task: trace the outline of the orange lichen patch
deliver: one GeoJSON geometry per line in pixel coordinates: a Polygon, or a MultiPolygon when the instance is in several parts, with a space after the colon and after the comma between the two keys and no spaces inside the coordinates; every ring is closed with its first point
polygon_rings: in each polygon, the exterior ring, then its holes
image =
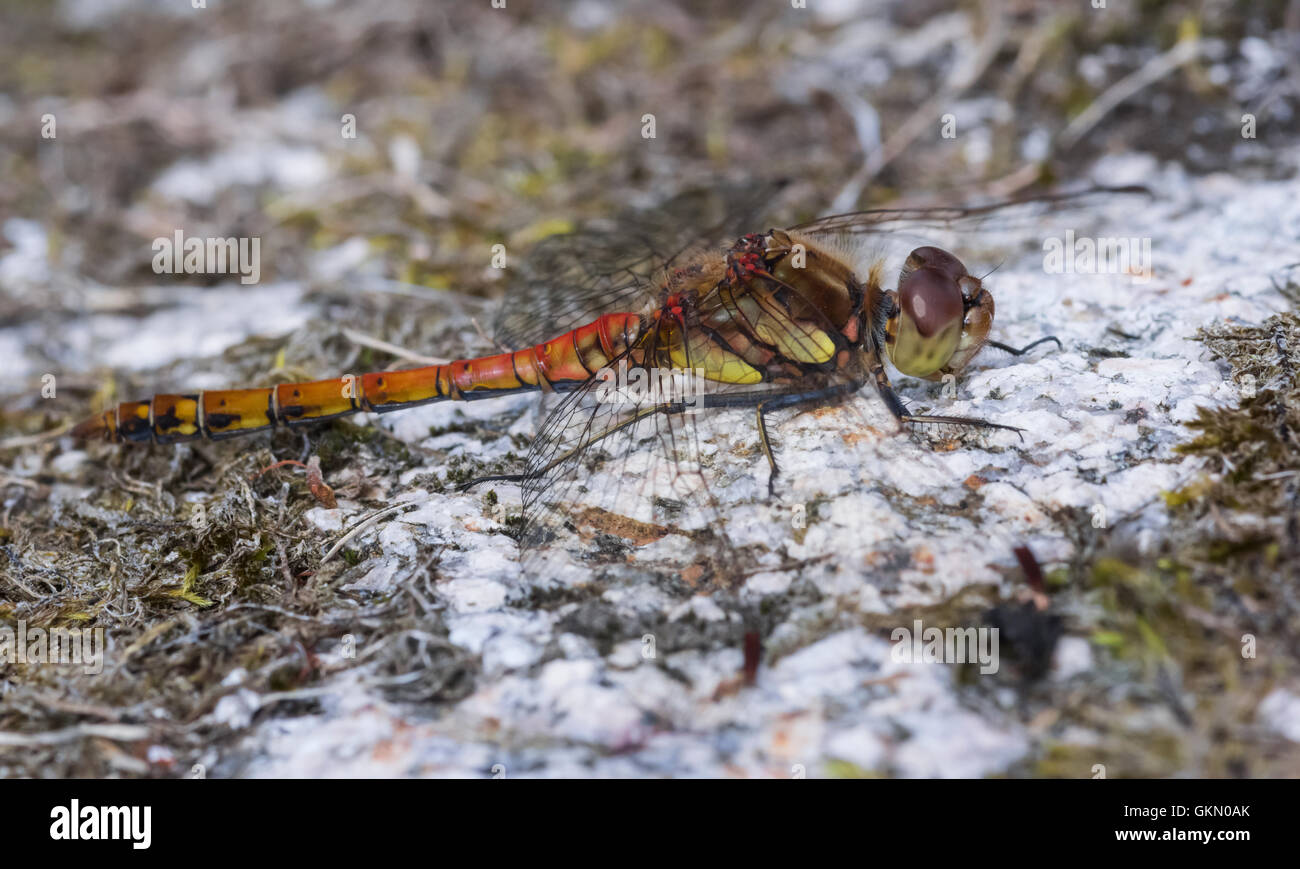
{"type": "Polygon", "coordinates": [[[963,481],[964,486],[972,491],[976,491],[988,481],[975,474],[972,474],[963,481]]]}
{"type": "Polygon", "coordinates": [[[841,438],[847,445],[854,446],[865,441],[877,441],[881,439],[883,434],[880,430],[872,426],[863,426],[863,427],[847,430],[842,433],[841,438]]]}
{"type": "Polygon", "coordinates": [[[626,539],[636,546],[642,546],[660,539],[671,533],[672,529],[662,525],[644,522],[594,507],[585,508],[575,519],[578,525],[594,532],[602,532],[626,539]]]}
{"type": "Polygon", "coordinates": [[[810,414],[817,419],[822,419],[828,416],[833,417],[837,417],[843,412],[840,407],[831,405],[820,405],[808,408],[804,411],[810,414]]]}
{"type": "Polygon", "coordinates": [[[681,575],[682,580],[692,587],[696,587],[705,574],[706,570],[704,564],[694,563],[682,570],[681,575]]]}
{"type": "Polygon", "coordinates": [[[374,761],[381,763],[388,763],[405,756],[409,753],[414,740],[416,728],[397,719],[393,725],[393,732],[391,736],[377,741],[372,748],[371,756],[374,761]]]}

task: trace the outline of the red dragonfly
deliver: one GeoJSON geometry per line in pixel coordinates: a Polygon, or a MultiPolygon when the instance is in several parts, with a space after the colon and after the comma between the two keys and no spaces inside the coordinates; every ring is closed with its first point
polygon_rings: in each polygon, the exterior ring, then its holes
{"type": "MultiPolygon", "coordinates": [[[[986,346],[1017,355],[1055,338],[1048,336],[1018,349],[990,338],[995,309],[991,290],[955,254],[921,242],[906,255],[891,286],[889,248],[925,240],[927,234],[993,226],[1000,230],[1025,229],[1055,210],[1140,189],[1094,189],[972,208],[886,209],[831,216],[784,229],[744,234],[775,190],[766,184],[726,198],[702,192],[683,195],[659,209],[542,241],[523,264],[497,325],[496,338],[509,351],[423,367],[260,388],[163,394],[118,405],[75,426],[74,436],[118,442],[171,443],[199,438],[218,439],[319,422],[358,412],[384,413],[437,401],[472,400],[528,390],[557,396],[535,437],[520,474],[476,479],[521,485],[523,518],[520,541],[526,553],[539,554],[558,537],[582,536],[608,553],[614,540],[642,543],[680,531],[732,555],[710,486],[711,445],[695,422],[699,411],[750,408],[772,494],[780,472],[768,421],[774,410],[850,402],[868,383],[902,426],[947,425],[964,431],[1019,432],[1014,426],[977,418],[912,413],[893,387],[887,364],[906,376],[935,380],[960,374],[986,346]]],[[[626,560],[626,545],[614,547],[614,558],[626,560]]]]}

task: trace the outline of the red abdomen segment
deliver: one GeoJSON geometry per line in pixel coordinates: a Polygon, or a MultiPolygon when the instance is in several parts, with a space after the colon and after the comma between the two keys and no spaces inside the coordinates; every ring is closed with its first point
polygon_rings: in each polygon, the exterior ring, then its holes
{"type": "Polygon", "coordinates": [[[283,384],[272,388],[207,391],[190,394],[158,394],[150,401],[124,402],[75,426],[73,437],[120,442],[151,442],[164,444],[200,438],[219,439],[266,430],[280,423],[291,427],[362,411],[386,412],[438,401],[483,398],[525,390],[564,390],[580,384],[623,352],[637,339],[642,328],[639,314],[611,313],[561,336],[524,350],[412,369],[353,375],[322,381],[283,384]]]}

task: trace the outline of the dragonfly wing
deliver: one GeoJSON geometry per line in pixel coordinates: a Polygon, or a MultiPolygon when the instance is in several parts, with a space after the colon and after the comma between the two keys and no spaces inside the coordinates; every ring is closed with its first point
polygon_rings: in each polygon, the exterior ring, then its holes
{"type": "Polygon", "coordinates": [[[551,236],[539,242],[512,278],[494,329],[495,339],[512,350],[535,345],[590,321],[604,313],[640,309],[657,291],[662,274],[685,256],[700,250],[719,248],[751,229],[783,184],[775,181],[684,192],[654,209],[629,212],[612,221],[594,222],[573,233],[551,236]]]}
{"type": "Polygon", "coordinates": [[[828,216],[792,227],[792,231],[838,241],[844,246],[865,246],[874,254],[885,257],[891,262],[900,257],[905,258],[912,248],[923,245],[936,245],[955,252],[973,266],[982,259],[996,259],[1019,249],[1040,248],[1046,235],[1063,234],[1067,228],[1079,231],[1091,216],[1112,205],[1130,209],[1148,203],[1152,194],[1142,186],[1121,187],[1091,187],[1071,192],[1044,194],[967,207],[899,208],[878,209],[828,216]]]}
{"type": "Polygon", "coordinates": [[[530,448],[522,490],[523,519],[520,537],[524,567],[530,573],[553,577],[582,567],[588,577],[593,566],[654,563],[692,580],[716,571],[723,560],[718,554],[730,549],[704,466],[705,456],[717,447],[704,442],[694,415],[649,399],[619,398],[611,386],[595,376],[576,390],[567,393],[547,417],[530,448]]]}
{"type": "MultiPolygon", "coordinates": [[[[523,496],[525,561],[550,557],[557,538],[584,539],[588,558],[611,553],[624,561],[631,549],[675,537],[709,548],[716,574],[736,575],[739,556],[718,519],[721,489],[729,502],[763,499],[770,473],[759,436],[757,410],[760,404],[778,417],[791,408],[845,403],[869,380],[855,355],[842,365],[833,365],[835,326],[810,304],[795,301],[798,291],[768,275],[756,274],[743,291],[752,303],[742,303],[716,287],[698,307],[662,316],[633,349],[594,377],[563,398],[536,435],[528,460],[523,496]],[[757,340],[781,350],[787,358],[804,358],[818,366],[796,374],[783,364],[755,380],[757,369],[738,363],[727,340],[738,346],[757,340]],[[652,387],[667,368],[706,374],[668,389],[652,387]],[[720,305],[727,307],[731,333],[706,328],[700,318],[720,305]],[[614,387],[627,385],[622,395],[614,387]]],[[[760,551],[740,553],[756,566],[760,551]]],[[[769,428],[771,443],[778,434],[769,428]]]]}
{"type": "Polygon", "coordinates": [[[1102,187],[1094,186],[1070,192],[1052,193],[1021,197],[976,206],[900,208],[875,209],[827,216],[794,226],[789,229],[812,233],[835,232],[856,234],[915,229],[919,230],[957,227],[976,228],[982,225],[995,226],[1023,225],[1044,215],[1082,209],[1121,197],[1139,196],[1150,199],[1152,192],[1142,186],[1102,187]]]}

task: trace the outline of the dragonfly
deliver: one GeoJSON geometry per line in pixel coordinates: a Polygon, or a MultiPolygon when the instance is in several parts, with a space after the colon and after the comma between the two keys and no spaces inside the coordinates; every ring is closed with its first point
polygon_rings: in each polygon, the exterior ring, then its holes
{"type": "Polygon", "coordinates": [[[549,406],[518,473],[477,478],[469,484],[509,483],[521,487],[520,544],[528,565],[566,538],[626,560],[628,550],[678,532],[710,548],[709,569],[736,562],[714,492],[716,447],[698,421],[704,412],[745,411],[750,416],[767,469],[767,496],[774,497],[781,472],[770,421],[777,411],[852,403],[869,385],[901,428],[944,426],[964,431],[1020,434],[1013,425],[974,417],[912,412],[894,386],[890,372],[930,381],[959,376],[985,348],[1020,355],[1057,338],[1048,335],[1019,348],[992,338],[995,309],[991,287],[950,250],[924,242],[928,234],[990,224],[1013,229],[1037,226],[1044,214],[1108,197],[1146,192],[1139,188],[1097,188],[963,208],[879,209],[829,216],[780,229],[752,230],[779,185],[751,184],[723,195],[711,191],[685,193],[659,207],[542,240],[518,268],[495,326],[500,352],[430,365],[267,387],[158,394],[147,400],[123,402],[74,426],[74,437],[120,443],[169,444],[197,439],[221,440],[283,427],[296,428],[361,412],[386,413],[436,402],[477,400],[524,392],[542,393],[549,406]],[[915,243],[890,273],[892,250],[915,243]]]}

